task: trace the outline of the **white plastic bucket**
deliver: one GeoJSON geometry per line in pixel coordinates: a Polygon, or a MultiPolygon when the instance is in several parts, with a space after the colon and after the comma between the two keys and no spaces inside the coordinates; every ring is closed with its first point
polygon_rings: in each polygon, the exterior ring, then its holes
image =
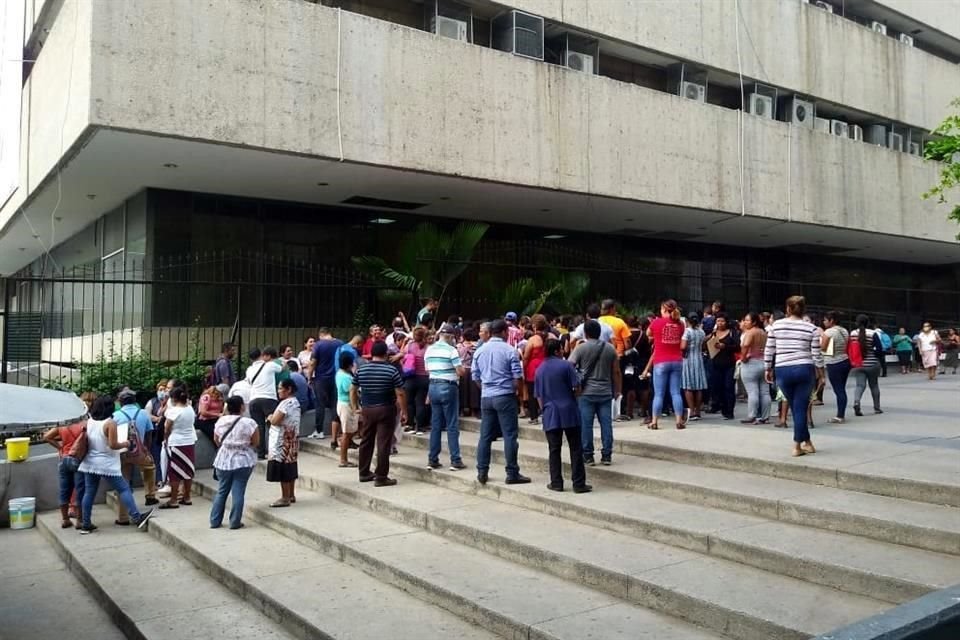
{"type": "Polygon", "coordinates": [[[33,497],[24,497],[9,500],[9,517],[11,529],[28,529],[33,527],[34,523],[36,499],[33,497]]]}

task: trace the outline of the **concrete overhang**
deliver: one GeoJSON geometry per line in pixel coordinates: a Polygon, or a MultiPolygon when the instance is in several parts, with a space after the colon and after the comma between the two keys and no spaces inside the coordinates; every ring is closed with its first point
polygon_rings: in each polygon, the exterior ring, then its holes
{"type": "Polygon", "coordinates": [[[57,176],[51,176],[33,195],[0,233],[0,274],[11,274],[43,253],[34,234],[58,244],[142,189],[151,187],[339,206],[353,196],[426,204],[414,212],[418,214],[544,227],[546,235],[565,231],[633,235],[641,243],[673,238],[706,243],[767,248],[786,247],[804,250],[823,260],[835,255],[936,265],[960,262],[960,244],[948,238],[907,237],[851,228],[755,215],[744,215],[676,205],[525,186],[263,150],[119,130],[93,128],[57,176]],[[56,220],[50,217],[59,198],[56,220]]]}

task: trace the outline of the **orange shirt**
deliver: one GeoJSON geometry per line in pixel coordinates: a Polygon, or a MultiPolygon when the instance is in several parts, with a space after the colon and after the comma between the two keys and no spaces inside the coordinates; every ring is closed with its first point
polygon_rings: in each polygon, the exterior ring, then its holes
{"type": "Polygon", "coordinates": [[[626,350],[626,346],[631,337],[631,331],[625,322],[621,319],[612,315],[601,315],[598,321],[610,327],[613,335],[612,342],[618,356],[622,356],[626,350]]]}

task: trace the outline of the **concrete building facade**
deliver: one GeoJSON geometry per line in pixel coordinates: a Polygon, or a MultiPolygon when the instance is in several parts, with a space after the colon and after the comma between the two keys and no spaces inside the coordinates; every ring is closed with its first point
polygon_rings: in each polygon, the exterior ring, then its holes
{"type": "MultiPolygon", "coordinates": [[[[920,158],[923,144],[960,94],[960,0],[512,0],[496,3],[485,0],[166,0],[15,0],[6,4],[4,33],[22,37],[23,61],[11,62],[6,39],[2,95],[19,106],[19,123],[3,128],[7,194],[0,215],[0,274],[35,273],[48,266],[101,265],[220,248],[245,225],[239,212],[283,202],[297,209],[234,239],[260,251],[322,260],[381,230],[372,222],[475,219],[490,222],[503,238],[520,235],[539,245],[617,247],[670,262],[676,272],[722,278],[729,264],[739,265],[741,281],[818,282],[878,287],[870,305],[846,289],[825,290],[820,305],[883,312],[889,323],[915,321],[925,313],[948,321],[960,317],[960,244],[943,208],[919,196],[937,180],[939,165],[920,158]],[[343,239],[327,253],[311,249],[309,240],[346,222],[343,239]],[[204,219],[196,198],[233,203],[204,219]],[[290,224],[289,242],[270,243],[272,224],[290,224]],[[888,292],[915,290],[911,303],[888,292]]],[[[691,305],[702,303],[714,288],[706,281],[676,295],[691,305]]],[[[771,305],[756,286],[741,305],[771,305]]],[[[616,269],[630,271],[632,263],[622,258],[616,269]]]]}

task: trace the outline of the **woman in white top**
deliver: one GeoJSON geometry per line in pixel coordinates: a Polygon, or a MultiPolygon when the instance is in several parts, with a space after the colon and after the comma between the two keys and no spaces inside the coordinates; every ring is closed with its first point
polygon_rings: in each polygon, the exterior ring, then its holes
{"type": "Polygon", "coordinates": [[[923,368],[927,371],[928,379],[932,380],[936,378],[939,354],[939,347],[941,340],[938,332],[934,330],[930,322],[924,322],[922,329],[918,336],[917,340],[923,368]]]}
{"type": "Polygon", "coordinates": [[[86,424],[87,452],[79,466],[78,471],[83,476],[85,485],[82,504],[82,524],[80,530],[81,534],[90,534],[98,528],[91,522],[92,507],[97,494],[101,478],[106,479],[118,494],[120,500],[130,515],[130,521],[116,524],[134,523],[141,529],[152,514],[152,508],[144,513],[139,513],[129,485],[121,474],[120,451],[129,449],[132,445],[129,440],[117,441],[117,425],[111,418],[114,411],[114,399],[109,396],[100,396],[93,403],[90,410],[91,417],[86,424]]]}
{"type": "Polygon", "coordinates": [[[169,509],[192,505],[191,496],[192,481],[195,471],[195,445],[197,438],[194,426],[196,415],[189,403],[185,387],[179,386],[171,390],[165,415],[165,444],[167,452],[168,464],[166,476],[170,491],[169,500],[158,508],[169,509]],[[183,485],[183,495],[179,497],[179,489],[181,481],[183,485]]]}
{"type": "Polygon", "coordinates": [[[821,338],[821,347],[824,357],[826,373],[837,401],[837,409],[836,416],[828,420],[829,423],[840,424],[845,423],[845,413],[848,401],[846,386],[851,369],[849,358],[847,354],[847,346],[849,339],[849,332],[839,324],[840,315],[838,311],[829,311],[824,315],[823,322],[824,332],[821,338]]]}
{"type": "Polygon", "coordinates": [[[304,349],[298,354],[297,358],[299,362],[301,371],[305,370],[310,364],[313,350],[316,340],[313,336],[308,336],[303,343],[304,349]]]}
{"type": "Polygon", "coordinates": [[[823,379],[823,360],[820,348],[820,337],[816,327],[802,319],[806,309],[804,296],[792,296],[786,300],[786,317],[774,322],[769,331],[764,350],[765,376],[767,383],[773,383],[775,374],[777,385],[783,393],[793,414],[794,434],[793,457],[816,453],[810,436],[807,419],[807,410],[815,384],[823,379]]]}
{"type": "Polygon", "coordinates": [[[256,422],[244,415],[244,401],[236,395],[228,398],[226,405],[227,414],[219,418],[214,429],[214,442],[219,447],[213,464],[219,484],[210,513],[210,528],[220,528],[223,519],[226,499],[228,495],[232,495],[232,505],[229,518],[230,529],[237,529],[243,527],[242,519],[245,491],[249,479],[257,463],[256,449],[259,444],[259,432],[256,422]]]}

